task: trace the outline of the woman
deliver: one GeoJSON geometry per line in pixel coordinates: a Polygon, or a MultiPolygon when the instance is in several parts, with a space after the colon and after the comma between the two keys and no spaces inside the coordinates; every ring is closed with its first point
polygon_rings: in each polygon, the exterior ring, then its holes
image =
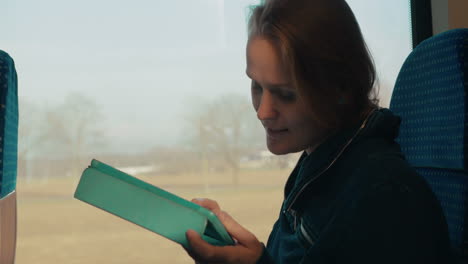
{"type": "Polygon", "coordinates": [[[191,246],[189,253],[198,263],[433,263],[449,263],[449,241],[446,223],[438,202],[424,180],[407,164],[394,140],[398,134],[399,119],[388,110],[378,108],[373,90],[375,78],[375,70],[354,15],[344,0],[267,0],[254,8],[249,24],[249,39],[247,47],[247,74],[252,80],[252,101],[258,117],[265,128],[268,149],[276,155],[304,151],[285,187],[285,196],[279,217],[273,228],[266,247],[251,233],[237,223],[212,200],[193,200],[199,204],[210,209],[217,215],[237,242],[236,246],[216,247],[204,242],[195,231],[187,231],[187,237],[191,246]]]}

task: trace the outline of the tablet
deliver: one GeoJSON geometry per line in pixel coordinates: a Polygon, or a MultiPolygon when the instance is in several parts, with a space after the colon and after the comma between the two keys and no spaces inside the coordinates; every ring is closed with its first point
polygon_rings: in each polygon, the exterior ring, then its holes
{"type": "Polygon", "coordinates": [[[213,245],[221,246],[234,244],[234,242],[214,213],[207,209],[162,189],[127,174],[99,161],[93,159],[90,166],[86,168],[82,174],[74,195],[75,198],[129,221],[178,243],[187,248],[190,248],[185,235],[187,230],[192,229],[199,233],[205,241],[213,245]]]}

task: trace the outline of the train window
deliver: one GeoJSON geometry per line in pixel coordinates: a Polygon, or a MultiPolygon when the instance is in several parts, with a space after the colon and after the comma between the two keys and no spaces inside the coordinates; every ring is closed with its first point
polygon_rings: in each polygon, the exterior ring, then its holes
{"type": "MultiPolygon", "coordinates": [[[[201,196],[214,198],[239,221],[265,242],[281,203],[283,185],[298,155],[274,156],[266,150],[262,128],[257,120],[249,99],[249,80],[245,75],[245,57],[247,6],[259,3],[254,0],[227,0],[113,1],[6,0],[2,2],[2,15],[0,19],[0,48],[8,52],[15,60],[19,78],[20,112],[20,128],[18,190],[18,226],[17,263],[146,263],[157,261],[164,263],[192,263],[181,247],[150,232],[74,199],[73,194],[82,171],[95,158],[188,199],[201,196]]],[[[398,71],[411,49],[409,0],[384,1],[348,0],[357,17],[378,69],[381,104],[387,106],[398,71]]]]}
{"type": "Polygon", "coordinates": [[[398,0],[391,3],[381,1],[349,0],[348,2],[355,13],[366,41],[375,61],[379,80],[379,88],[380,102],[381,106],[388,107],[394,84],[399,71],[406,57],[408,56],[412,49],[411,23],[410,10],[410,3],[406,0],[398,0]]]}

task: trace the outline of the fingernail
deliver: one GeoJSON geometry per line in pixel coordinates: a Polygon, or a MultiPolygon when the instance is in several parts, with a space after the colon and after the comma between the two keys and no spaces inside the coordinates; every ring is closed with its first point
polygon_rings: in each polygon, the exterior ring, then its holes
{"type": "Polygon", "coordinates": [[[199,202],[206,200],[203,198],[195,198],[194,200],[201,201],[199,202]]]}

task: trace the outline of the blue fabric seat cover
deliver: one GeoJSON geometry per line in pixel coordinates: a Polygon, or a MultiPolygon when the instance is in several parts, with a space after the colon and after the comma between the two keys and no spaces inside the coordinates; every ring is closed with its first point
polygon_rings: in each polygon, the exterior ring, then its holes
{"type": "Polygon", "coordinates": [[[467,120],[468,108],[466,95],[468,87],[468,29],[454,29],[435,36],[423,42],[415,48],[405,61],[398,76],[392,96],[390,107],[394,113],[402,117],[402,121],[398,140],[408,160],[428,182],[441,203],[449,226],[450,237],[454,250],[458,256],[464,256],[465,260],[468,255],[468,177],[466,169],[468,161],[467,152],[467,120]]]}
{"type": "Polygon", "coordinates": [[[18,107],[17,84],[17,77],[14,62],[8,54],[0,50],[0,157],[0,199],[13,192],[16,188],[17,166],[18,124],[18,107]]]}

